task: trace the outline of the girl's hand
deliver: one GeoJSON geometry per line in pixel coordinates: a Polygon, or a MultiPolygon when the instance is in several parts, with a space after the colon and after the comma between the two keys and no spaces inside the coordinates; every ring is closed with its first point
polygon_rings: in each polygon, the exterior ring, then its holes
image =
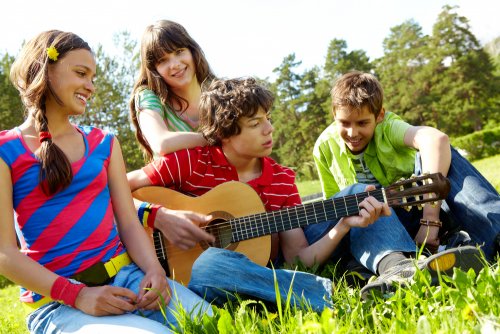
{"type": "Polygon", "coordinates": [[[139,286],[139,293],[136,305],[138,309],[155,310],[159,310],[163,302],[167,305],[169,304],[171,297],[171,290],[167,280],[165,272],[162,270],[152,270],[146,273],[139,286]],[[163,300],[159,297],[162,296],[163,300]]]}
{"type": "Polygon", "coordinates": [[[136,294],[130,290],[125,288],[106,285],[105,286],[93,287],[86,287],[81,290],[77,297],[75,304],[76,308],[90,315],[97,316],[118,315],[133,311],[137,308],[135,306],[137,299],[136,294]]]}

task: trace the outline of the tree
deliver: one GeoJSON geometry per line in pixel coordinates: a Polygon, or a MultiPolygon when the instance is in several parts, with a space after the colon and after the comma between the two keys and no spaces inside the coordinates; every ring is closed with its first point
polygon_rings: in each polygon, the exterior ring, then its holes
{"type": "Polygon", "coordinates": [[[100,44],[97,48],[96,54],[97,66],[97,72],[95,82],[96,92],[90,102],[86,112],[82,117],[75,118],[74,121],[80,124],[86,124],[109,130],[115,134],[120,141],[127,168],[127,170],[137,169],[144,165],[142,154],[139,148],[134,135],[129,118],[128,103],[134,82],[134,77],[138,67],[138,56],[135,50],[137,43],[131,40],[129,32],[122,32],[115,35],[115,44],[120,51],[119,56],[111,56],[106,54],[100,44]]]}
{"type": "Polygon", "coordinates": [[[481,130],[487,122],[493,120],[496,124],[500,119],[499,110],[492,105],[492,97],[498,97],[499,91],[499,84],[498,79],[494,74],[494,67],[489,57],[470,30],[467,18],[460,16],[453,10],[457,7],[444,6],[433,28],[433,33],[429,44],[434,56],[430,61],[428,66],[433,74],[431,81],[432,106],[435,111],[437,126],[449,134],[457,136],[466,134],[475,131],[481,130]]]}
{"type": "Polygon", "coordinates": [[[365,72],[369,72],[373,69],[373,65],[370,63],[369,58],[364,50],[354,50],[350,52],[347,52],[347,41],[340,39],[333,39],[329,44],[325,61],[324,68],[325,77],[329,82],[333,82],[338,77],[352,70],[357,70],[365,72]]]}
{"type": "Polygon", "coordinates": [[[295,60],[295,54],[290,54],[284,58],[282,64],[272,71],[279,75],[271,87],[275,97],[275,101],[271,115],[273,120],[274,130],[273,137],[275,145],[273,156],[280,163],[295,169],[297,168],[295,157],[298,156],[298,148],[300,144],[299,134],[295,130],[299,128],[299,111],[300,107],[299,103],[300,91],[299,83],[301,76],[295,72],[297,68],[302,63],[295,60]]]}
{"type": "Polygon", "coordinates": [[[431,111],[429,97],[430,86],[427,72],[425,68],[428,61],[428,36],[423,35],[421,27],[414,20],[410,20],[392,28],[389,36],[383,40],[384,56],[376,60],[376,72],[384,89],[384,104],[387,110],[395,112],[411,123],[417,125],[427,124],[432,125],[431,111]]]}
{"type": "Polygon", "coordinates": [[[18,92],[10,81],[9,76],[11,66],[15,58],[7,53],[2,56],[0,63],[0,92],[1,90],[0,99],[0,130],[10,129],[21,124],[24,120],[24,108],[18,92]]]}
{"type": "Polygon", "coordinates": [[[320,70],[317,66],[298,75],[297,71],[302,62],[295,60],[296,55],[292,54],[284,58],[281,65],[273,71],[279,75],[272,86],[276,98],[272,113],[274,132],[275,149],[272,156],[282,164],[292,168],[296,171],[298,179],[307,179],[316,178],[312,154],[312,149],[316,139],[328,123],[328,112],[324,107],[325,96],[318,93],[317,87],[320,81],[320,70]]]}

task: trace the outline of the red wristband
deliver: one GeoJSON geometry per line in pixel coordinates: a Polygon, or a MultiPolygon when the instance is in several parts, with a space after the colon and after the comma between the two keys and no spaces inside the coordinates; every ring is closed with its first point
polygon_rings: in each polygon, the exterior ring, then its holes
{"type": "Polygon", "coordinates": [[[154,224],[158,210],[161,208],[161,205],[153,204],[151,207],[150,212],[147,219],[147,223],[148,227],[153,228],[154,228],[154,224]]]}
{"type": "Polygon", "coordinates": [[[50,296],[53,300],[60,302],[75,308],[75,302],[79,293],[86,285],[81,283],[79,284],[74,284],[65,277],[59,276],[54,282],[51,289],[50,296]]]}

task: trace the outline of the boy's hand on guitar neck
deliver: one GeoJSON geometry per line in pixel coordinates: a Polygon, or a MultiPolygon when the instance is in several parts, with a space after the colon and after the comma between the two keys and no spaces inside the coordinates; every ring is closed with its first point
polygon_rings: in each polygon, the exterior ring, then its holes
{"type": "Polygon", "coordinates": [[[161,231],[163,235],[170,242],[179,248],[185,250],[192,248],[201,241],[205,241],[210,243],[215,241],[215,238],[210,234],[205,231],[202,227],[212,219],[212,217],[190,211],[178,210],[171,210],[163,207],[158,210],[155,222],[155,228],[161,231]]]}
{"type": "MultiPolygon", "coordinates": [[[[353,227],[358,227],[362,228],[371,225],[382,215],[388,216],[392,214],[387,204],[379,201],[373,196],[369,196],[359,203],[359,214],[354,216],[349,216],[342,219],[343,224],[347,224],[349,227],[349,229],[353,227]]],[[[376,190],[375,186],[370,185],[365,188],[365,192],[376,190]]]]}

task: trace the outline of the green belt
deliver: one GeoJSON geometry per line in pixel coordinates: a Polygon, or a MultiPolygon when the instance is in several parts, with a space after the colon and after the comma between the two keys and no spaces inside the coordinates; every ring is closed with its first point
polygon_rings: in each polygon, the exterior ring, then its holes
{"type": "MultiPolygon", "coordinates": [[[[90,286],[98,286],[106,284],[110,279],[116,275],[121,268],[131,263],[132,261],[126,252],[112,258],[106,262],[99,262],[81,272],[70,277],[71,278],[90,286]]],[[[50,302],[53,301],[50,297],[46,296],[36,302],[23,302],[26,311],[29,313],[50,302]]]]}
{"type": "Polygon", "coordinates": [[[127,253],[125,252],[113,258],[106,262],[99,262],[95,264],[81,272],[74,275],[71,278],[83,283],[89,286],[99,286],[104,285],[109,282],[110,279],[115,276],[120,269],[125,266],[131,263],[131,260],[127,253]]]}

